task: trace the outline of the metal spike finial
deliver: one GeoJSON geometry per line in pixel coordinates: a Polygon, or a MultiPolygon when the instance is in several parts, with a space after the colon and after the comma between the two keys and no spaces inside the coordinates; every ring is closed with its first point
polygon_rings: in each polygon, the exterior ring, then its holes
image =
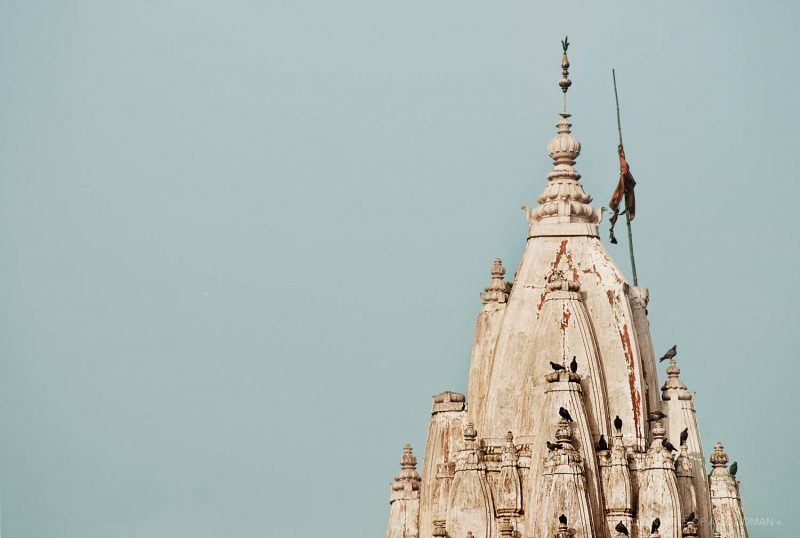
{"type": "Polygon", "coordinates": [[[561,41],[563,51],[562,62],[562,79],[558,82],[564,94],[564,113],[566,113],[566,95],[568,90],[572,83],[568,77],[570,64],[568,59],[567,52],[569,45],[568,36],[565,36],[565,39],[561,41]]]}

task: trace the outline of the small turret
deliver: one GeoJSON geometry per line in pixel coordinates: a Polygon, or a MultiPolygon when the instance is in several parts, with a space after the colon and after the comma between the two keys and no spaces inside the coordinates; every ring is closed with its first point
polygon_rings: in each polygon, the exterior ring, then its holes
{"type": "Polygon", "coordinates": [[[406,444],[400,460],[401,471],[395,478],[391,488],[390,513],[386,536],[388,538],[405,538],[409,536],[418,536],[419,502],[419,495],[421,479],[416,469],[417,460],[410,444],[406,444]]]}
{"type": "Polygon", "coordinates": [[[463,394],[451,391],[444,391],[434,396],[422,469],[422,484],[420,498],[420,536],[429,536],[433,531],[433,519],[444,520],[449,499],[450,488],[455,471],[456,457],[462,443],[462,434],[465,417],[465,398],[463,394]]]}
{"type": "Polygon", "coordinates": [[[496,504],[496,509],[498,516],[517,516],[521,513],[522,505],[522,497],[520,476],[517,468],[518,456],[517,450],[514,444],[512,432],[508,431],[506,438],[506,443],[504,447],[501,462],[500,476],[497,487],[498,493],[496,504]]]}
{"type": "Polygon", "coordinates": [[[496,258],[490,270],[491,276],[489,285],[481,294],[481,300],[483,307],[478,317],[473,342],[473,346],[469,378],[468,395],[470,403],[469,412],[470,419],[476,424],[480,425],[479,419],[483,414],[489,382],[493,371],[497,340],[500,332],[511,292],[511,284],[504,281],[505,271],[501,259],[496,258]]]}
{"type": "Polygon", "coordinates": [[[491,269],[491,278],[489,286],[481,294],[481,300],[483,304],[496,303],[506,303],[509,293],[509,284],[505,282],[504,277],[506,270],[503,266],[500,258],[496,258],[491,269]]]}
{"type": "MultiPolygon", "coordinates": [[[[689,515],[698,513],[698,506],[697,497],[694,485],[693,467],[687,453],[688,448],[686,443],[680,445],[678,458],[676,459],[675,466],[676,476],[681,504],[682,514],[681,521],[688,521],[689,515]]],[[[693,520],[692,525],[696,526],[693,520]]]]}
{"type": "Polygon", "coordinates": [[[603,477],[603,489],[606,511],[606,522],[612,536],[616,525],[621,522],[628,528],[632,528],[633,501],[631,477],[621,431],[615,429],[612,439],[612,445],[606,457],[605,464],[601,459],[601,473],[603,477]]]}
{"type": "Polygon", "coordinates": [[[698,517],[701,534],[703,538],[710,536],[709,532],[712,515],[709,486],[706,476],[705,459],[695,408],[694,397],[680,378],[681,371],[673,355],[666,370],[668,376],[662,388],[663,408],[667,415],[667,425],[670,439],[679,440],[682,432],[686,431],[685,452],[686,462],[681,463],[682,467],[688,464],[690,468],[684,470],[678,469],[679,484],[683,484],[681,488],[683,516],[696,511],[698,517]],[[695,506],[688,508],[686,495],[690,495],[686,485],[687,473],[691,473],[691,480],[694,491],[695,506]]]}
{"type": "Polygon", "coordinates": [[[739,493],[739,485],[735,478],[730,475],[728,468],[729,459],[722,443],[718,442],[715,446],[710,458],[713,467],[709,477],[713,515],[717,531],[726,538],[747,538],[748,534],[745,523],[739,493]]]}
{"type": "Polygon", "coordinates": [[[458,455],[455,473],[452,484],[446,519],[446,525],[449,535],[453,537],[465,535],[469,532],[477,532],[480,537],[490,537],[494,514],[494,506],[485,471],[486,467],[483,460],[483,453],[477,438],[477,432],[472,424],[468,423],[464,428],[463,437],[464,441],[463,448],[458,455]]]}
{"type": "Polygon", "coordinates": [[[570,518],[570,535],[576,538],[593,538],[597,535],[592,517],[593,513],[587,490],[586,474],[586,462],[576,448],[572,430],[572,424],[566,418],[562,418],[555,427],[555,448],[545,456],[543,476],[535,501],[536,509],[531,520],[534,525],[533,538],[548,538],[561,532],[561,525],[555,525],[560,514],[564,514],[570,518]]]}
{"type": "Polygon", "coordinates": [[[680,538],[681,526],[681,513],[680,500],[674,468],[673,456],[670,450],[664,446],[666,440],[664,428],[660,420],[653,423],[651,445],[645,456],[642,468],[639,475],[639,495],[637,512],[639,523],[639,536],[648,536],[650,522],[657,518],[661,520],[660,533],[666,538],[680,538]]]}

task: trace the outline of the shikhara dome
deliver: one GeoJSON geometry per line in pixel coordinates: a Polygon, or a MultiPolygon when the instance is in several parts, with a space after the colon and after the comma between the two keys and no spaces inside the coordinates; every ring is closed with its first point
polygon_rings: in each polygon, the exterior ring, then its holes
{"type": "MultiPolygon", "coordinates": [[[[727,454],[718,442],[711,457],[714,469],[708,476],[692,395],[681,380],[674,357],[670,359],[666,382],[660,388],[647,317],[648,289],[629,285],[598,237],[601,212],[593,208],[575,167],[581,144],[572,133],[565,101],[556,136],[547,147],[555,164],[537,206],[526,210],[529,226],[527,246],[513,283],[507,283],[501,260],[493,262],[490,285],[484,291],[474,339],[467,396],[448,391],[435,395],[420,477],[410,445],[405,446],[400,471],[392,484],[387,538],[495,538],[609,538],[628,535],[637,538],[747,538],[737,479],[729,473],[727,454]],[[578,368],[573,372],[569,365],[574,358],[578,368]]],[[[568,63],[564,42],[562,90],[569,89],[568,63]]]]}

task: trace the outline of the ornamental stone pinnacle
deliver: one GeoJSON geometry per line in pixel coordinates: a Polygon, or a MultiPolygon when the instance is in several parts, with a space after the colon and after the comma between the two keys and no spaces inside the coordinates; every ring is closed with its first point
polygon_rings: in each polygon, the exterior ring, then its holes
{"type": "Polygon", "coordinates": [[[585,192],[579,181],[581,175],[574,167],[581,150],[581,144],[571,131],[570,115],[566,109],[566,92],[571,83],[567,77],[567,69],[569,65],[566,54],[567,43],[566,38],[562,43],[564,54],[562,63],[564,74],[560,84],[564,93],[564,112],[560,114],[561,118],[557,124],[557,133],[547,146],[548,153],[553,160],[553,168],[547,177],[548,181],[544,191],[537,199],[539,205],[534,209],[526,208],[529,225],[529,236],[546,235],[566,236],[573,235],[597,235],[597,225],[600,221],[600,212],[591,206],[592,197],[585,192]]]}
{"type": "Polygon", "coordinates": [[[506,270],[503,266],[500,258],[496,258],[491,269],[491,279],[489,285],[481,295],[482,304],[495,303],[505,303],[508,296],[508,286],[504,279],[506,270]]]}
{"type": "Polygon", "coordinates": [[[714,450],[710,457],[713,468],[726,467],[729,460],[727,453],[725,452],[723,444],[721,442],[717,442],[714,447],[714,450]]]}
{"type": "Polygon", "coordinates": [[[563,53],[561,67],[562,65],[562,77],[559,84],[564,94],[564,113],[566,113],[566,95],[572,83],[568,78],[570,65],[567,54],[567,50],[569,46],[568,37],[565,36],[565,39],[561,41],[562,45],[563,53]]]}
{"type": "MultiPolygon", "coordinates": [[[[590,206],[592,199],[584,190],[575,163],[582,150],[564,110],[547,150],[554,163],[536,208],[528,210],[527,244],[511,285],[504,280],[506,271],[500,259],[493,261],[489,285],[482,292],[472,348],[466,396],[448,389],[434,396],[420,474],[410,445],[403,449],[400,472],[392,482],[387,538],[601,538],[628,536],[643,538],[748,538],[738,482],[728,469],[728,455],[719,443],[711,453],[712,471],[708,476],[693,393],[687,389],[673,356],[663,375],[655,359],[647,314],[650,294],[646,287],[630,286],[598,236],[599,212],[590,206]],[[574,358],[576,367],[564,367],[574,358]]],[[[570,86],[566,38],[563,47],[561,88],[565,96],[570,86]]]]}

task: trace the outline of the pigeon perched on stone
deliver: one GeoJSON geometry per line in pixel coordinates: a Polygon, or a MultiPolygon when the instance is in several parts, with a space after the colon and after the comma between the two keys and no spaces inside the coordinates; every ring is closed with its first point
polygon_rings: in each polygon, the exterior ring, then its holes
{"type": "Polygon", "coordinates": [[[630,536],[629,532],[627,528],[621,520],[615,527],[615,530],[619,533],[625,536],[630,536]]]}
{"type": "Polygon", "coordinates": [[[604,436],[605,435],[601,435],[597,444],[598,451],[599,450],[608,450],[608,444],[604,436]]]}
{"type": "Polygon", "coordinates": [[[662,419],[668,416],[659,410],[658,410],[648,414],[648,416],[647,421],[650,422],[657,421],[662,419]]]}
{"type": "Polygon", "coordinates": [[[576,358],[576,356],[573,356],[573,358],[571,362],[570,363],[570,368],[571,372],[576,373],[577,373],[578,364],[576,358]]]}
{"type": "Polygon", "coordinates": [[[614,420],[614,426],[616,430],[621,430],[623,424],[621,418],[617,415],[614,420]]]}
{"type": "Polygon", "coordinates": [[[673,451],[677,451],[677,450],[671,442],[666,439],[662,439],[662,446],[671,452],[673,451]]]}
{"type": "Polygon", "coordinates": [[[559,411],[559,415],[568,422],[574,422],[568,410],[563,407],[560,407],[559,411]]]}
{"type": "Polygon", "coordinates": [[[567,525],[567,517],[565,514],[561,514],[559,517],[559,523],[562,525],[567,525]]]}
{"type": "Polygon", "coordinates": [[[660,518],[656,517],[653,521],[651,525],[651,534],[655,534],[658,530],[661,524],[660,518]]]}
{"type": "Polygon", "coordinates": [[[677,345],[673,345],[659,360],[659,362],[662,362],[666,360],[673,359],[677,354],[677,345]]]}
{"type": "Polygon", "coordinates": [[[563,365],[550,361],[550,365],[554,371],[559,371],[567,369],[563,366],[563,365]]]}
{"type": "Polygon", "coordinates": [[[729,469],[729,474],[733,477],[735,477],[737,472],[738,472],[738,462],[734,461],[731,465],[729,469]]]}
{"type": "Polygon", "coordinates": [[[680,434],[680,445],[683,445],[687,443],[689,432],[688,433],[688,428],[687,426],[680,434]]]}
{"type": "Polygon", "coordinates": [[[551,451],[563,448],[563,445],[560,443],[552,443],[548,440],[546,443],[547,448],[551,451]]]}
{"type": "Polygon", "coordinates": [[[685,519],[686,522],[695,522],[696,520],[695,512],[691,512],[685,519]]]}

